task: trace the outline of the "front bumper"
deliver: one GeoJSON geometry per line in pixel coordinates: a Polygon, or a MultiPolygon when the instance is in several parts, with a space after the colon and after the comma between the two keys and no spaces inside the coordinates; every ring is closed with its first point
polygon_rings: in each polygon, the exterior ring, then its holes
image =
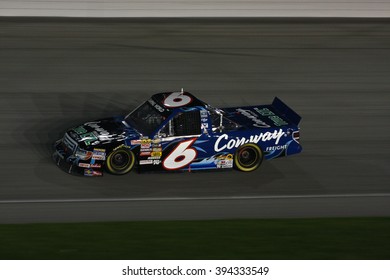
{"type": "Polygon", "coordinates": [[[52,155],[53,160],[59,168],[66,172],[70,174],[91,177],[99,176],[103,176],[103,171],[102,171],[105,159],[105,153],[103,158],[101,149],[95,153],[96,148],[90,154],[90,158],[83,160],[76,156],[76,147],[72,151],[65,145],[63,140],[61,139],[54,143],[54,151],[52,155]],[[96,155],[99,154],[99,157],[96,155]]]}

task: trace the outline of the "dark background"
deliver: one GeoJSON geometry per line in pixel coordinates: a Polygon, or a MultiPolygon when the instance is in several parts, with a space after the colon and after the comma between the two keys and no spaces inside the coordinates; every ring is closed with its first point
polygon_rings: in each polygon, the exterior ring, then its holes
{"type": "Polygon", "coordinates": [[[0,179],[0,222],[71,221],[145,219],[178,219],[313,216],[385,216],[390,214],[390,129],[390,21],[381,19],[106,19],[0,18],[0,179]],[[278,96],[302,116],[301,129],[302,154],[266,162],[253,173],[227,172],[208,172],[169,174],[129,174],[125,176],[106,175],[102,178],[82,178],[69,175],[57,168],[50,159],[52,142],[61,137],[65,129],[86,121],[128,112],[155,93],[183,88],[216,107],[271,103],[274,96],[278,96]]]}

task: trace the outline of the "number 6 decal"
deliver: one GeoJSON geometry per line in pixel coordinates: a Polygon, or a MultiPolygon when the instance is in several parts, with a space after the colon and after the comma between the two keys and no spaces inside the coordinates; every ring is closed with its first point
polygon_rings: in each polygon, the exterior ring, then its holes
{"type": "Polygon", "coordinates": [[[173,92],[168,97],[167,96],[163,102],[164,106],[171,108],[181,107],[186,105],[192,102],[192,98],[189,96],[181,92],[173,92]]]}
{"type": "Polygon", "coordinates": [[[165,158],[163,162],[163,166],[165,169],[172,170],[176,170],[184,167],[188,165],[197,157],[197,153],[196,149],[190,147],[196,140],[196,138],[192,138],[194,139],[187,140],[180,143],[175,147],[169,155],[165,158]]]}

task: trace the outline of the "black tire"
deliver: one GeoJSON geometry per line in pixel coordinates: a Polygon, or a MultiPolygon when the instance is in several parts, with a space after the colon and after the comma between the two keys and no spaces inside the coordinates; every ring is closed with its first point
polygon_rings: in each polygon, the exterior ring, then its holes
{"type": "Polygon", "coordinates": [[[252,143],[250,143],[242,146],[235,152],[234,157],[234,167],[239,170],[245,172],[250,172],[255,170],[261,165],[263,158],[263,153],[260,148],[256,145],[252,143]]]}
{"type": "Polygon", "coordinates": [[[110,153],[107,158],[106,161],[106,168],[111,174],[118,175],[123,175],[131,171],[134,166],[135,161],[135,157],[133,152],[128,149],[124,148],[118,148],[110,153]]]}

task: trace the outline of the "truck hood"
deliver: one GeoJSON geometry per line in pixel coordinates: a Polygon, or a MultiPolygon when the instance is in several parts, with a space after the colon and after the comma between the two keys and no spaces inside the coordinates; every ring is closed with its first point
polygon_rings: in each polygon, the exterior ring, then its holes
{"type": "Polygon", "coordinates": [[[137,131],[123,122],[123,117],[117,117],[113,118],[110,118],[87,122],[78,126],[71,128],[67,132],[71,138],[78,142],[78,143],[82,148],[86,148],[90,146],[93,146],[109,144],[115,142],[122,142],[126,139],[139,139],[140,135],[137,131]]]}

